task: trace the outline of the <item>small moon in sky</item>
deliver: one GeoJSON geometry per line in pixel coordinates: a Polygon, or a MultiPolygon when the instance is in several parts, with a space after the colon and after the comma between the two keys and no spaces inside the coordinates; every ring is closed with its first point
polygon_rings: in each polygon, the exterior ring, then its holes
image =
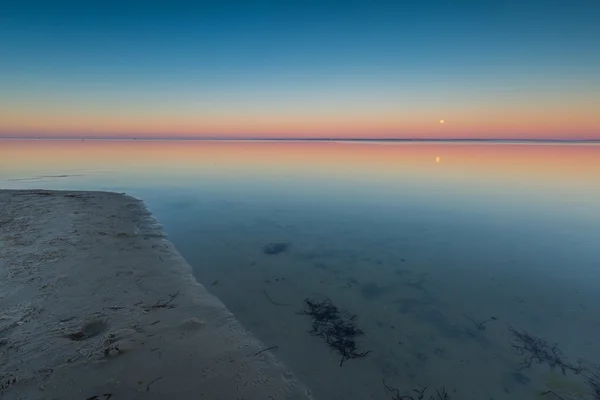
{"type": "Polygon", "coordinates": [[[445,121],[443,119],[439,121],[441,123],[439,124],[444,124],[445,121]]]}
{"type": "Polygon", "coordinates": [[[440,161],[440,156],[436,156],[436,160],[435,158],[436,163],[439,163],[440,161]]]}

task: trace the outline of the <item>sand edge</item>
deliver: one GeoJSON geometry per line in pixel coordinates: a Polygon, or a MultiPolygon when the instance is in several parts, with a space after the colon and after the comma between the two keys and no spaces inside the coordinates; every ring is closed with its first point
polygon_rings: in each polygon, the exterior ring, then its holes
{"type": "Polygon", "coordinates": [[[100,192],[26,190],[0,190],[0,355],[0,397],[7,399],[151,399],[200,397],[208,399],[312,399],[309,391],[271,352],[239,323],[220,301],[195,280],[189,265],[167,239],[162,228],[141,200],[123,194],[100,192]]]}

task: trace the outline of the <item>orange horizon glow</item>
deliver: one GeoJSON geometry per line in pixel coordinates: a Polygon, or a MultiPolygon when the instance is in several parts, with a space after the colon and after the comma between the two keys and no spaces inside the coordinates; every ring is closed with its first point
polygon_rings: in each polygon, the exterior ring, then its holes
{"type": "Polygon", "coordinates": [[[293,128],[286,126],[262,126],[261,129],[240,128],[218,125],[203,129],[175,125],[161,129],[156,129],[159,124],[152,124],[145,129],[138,126],[124,125],[111,129],[100,124],[92,129],[85,126],[62,125],[53,129],[49,126],[43,127],[3,126],[0,132],[0,138],[78,138],[168,139],[192,139],[196,138],[225,139],[331,139],[339,138],[356,139],[476,139],[535,140],[600,140],[600,131],[594,127],[575,129],[573,125],[539,127],[541,126],[521,126],[509,123],[489,124],[462,124],[462,126],[449,127],[449,123],[443,123],[445,130],[424,126],[406,126],[390,127],[373,124],[362,127],[357,123],[347,123],[313,128],[299,124],[293,128]]]}
{"type": "Polygon", "coordinates": [[[489,104],[473,107],[459,104],[445,107],[435,105],[429,110],[408,105],[395,107],[390,106],[363,110],[346,106],[337,110],[332,106],[322,110],[292,111],[282,108],[274,108],[271,114],[262,110],[249,110],[242,107],[227,112],[219,109],[202,110],[180,109],[175,105],[161,108],[140,106],[136,108],[94,108],[90,105],[70,108],[65,105],[47,108],[43,111],[16,105],[0,108],[0,136],[21,137],[46,137],[185,138],[202,137],[220,138],[328,138],[333,137],[356,138],[437,138],[441,139],[462,138],[487,139],[600,139],[600,119],[597,112],[600,108],[600,101],[573,102],[567,106],[543,101],[536,105],[520,102],[513,104],[489,104]]]}

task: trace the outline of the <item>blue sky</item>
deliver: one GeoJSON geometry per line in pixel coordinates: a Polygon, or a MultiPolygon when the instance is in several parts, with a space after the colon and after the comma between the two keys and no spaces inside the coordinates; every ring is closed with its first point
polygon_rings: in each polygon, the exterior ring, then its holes
{"type": "MultiPolygon", "coordinates": [[[[60,103],[63,114],[69,109],[76,113],[87,103],[91,109],[106,98],[105,111],[111,115],[109,99],[130,98],[133,118],[143,114],[144,102],[152,97],[169,98],[183,108],[192,103],[204,104],[221,95],[220,109],[231,118],[241,115],[238,109],[224,110],[240,98],[262,121],[284,101],[301,118],[318,120],[307,103],[323,101],[338,108],[335,116],[356,112],[357,107],[391,109],[428,94],[421,107],[433,98],[448,102],[458,98],[466,107],[487,102],[498,107],[498,103],[537,99],[543,104],[548,93],[564,95],[565,107],[581,101],[592,109],[598,99],[594,94],[600,87],[600,1],[442,1],[398,2],[369,1],[357,2],[258,2],[240,1],[200,2],[193,6],[175,2],[152,3],[116,2],[7,1],[0,8],[0,83],[6,90],[0,96],[0,106],[34,118],[60,103]],[[523,93],[502,97],[504,91],[519,91],[523,93]],[[346,104],[350,98],[356,105],[351,109],[346,104]]],[[[15,120],[10,126],[0,126],[0,132],[12,129],[32,131],[15,120]]],[[[400,119],[392,128],[404,129],[418,122],[400,119]]],[[[586,136],[595,129],[586,118],[586,136]]],[[[202,122],[195,121],[199,135],[204,133],[202,122]]],[[[240,127],[249,122],[240,118],[240,127]]],[[[441,104],[429,113],[437,113],[441,104]]]]}

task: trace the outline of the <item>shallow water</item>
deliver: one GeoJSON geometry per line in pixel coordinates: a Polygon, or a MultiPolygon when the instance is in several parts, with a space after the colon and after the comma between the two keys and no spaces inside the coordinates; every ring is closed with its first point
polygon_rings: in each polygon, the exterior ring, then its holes
{"type": "Polygon", "coordinates": [[[92,189],[122,191],[144,199],[164,226],[172,241],[193,267],[198,280],[221,299],[240,321],[268,346],[279,346],[275,351],[312,390],[319,399],[393,399],[395,393],[386,391],[384,383],[418,399],[417,391],[427,387],[425,400],[443,386],[451,399],[521,399],[552,398],[549,389],[565,399],[594,399],[589,381],[600,359],[600,145],[517,144],[221,142],[0,141],[0,188],[92,189]],[[310,317],[298,314],[305,297],[327,298],[357,316],[355,322],[365,335],[358,339],[359,349],[372,351],[366,357],[348,360],[340,367],[340,357],[320,338],[309,335],[310,317]],[[560,345],[561,360],[576,365],[579,357],[587,361],[579,374],[543,363],[523,369],[523,358],[510,343],[519,344],[509,327],[560,345]],[[262,247],[273,242],[291,244],[280,254],[265,254],[262,247]]]}

